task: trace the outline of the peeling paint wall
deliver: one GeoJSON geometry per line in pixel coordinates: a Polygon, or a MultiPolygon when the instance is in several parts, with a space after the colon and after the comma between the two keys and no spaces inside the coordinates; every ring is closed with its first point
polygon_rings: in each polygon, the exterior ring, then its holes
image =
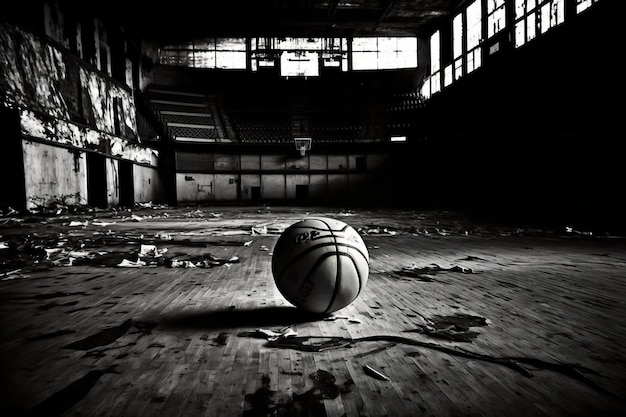
{"type": "Polygon", "coordinates": [[[107,204],[111,206],[119,205],[120,201],[120,195],[119,172],[119,161],[115,159],[106,159],[106,171],[107,193],[107,204]]]}
{"type": "Polygon", "coordinates": [[[89,118],[93,121],[95,128],[104,132],[115,134],[115,112],[114,107],[116,99],[120,101],[121,106],[120,125],[120,136],[128,138],[135,138],[137,134],[136,115],[134,100],[131,92],[109,81],[96,73],[80,68],[80,79],[81,85],[88,98],[85,111],[89,114],[89,118]]]}
{"type": "MultiPolygon", "coordinates": [[[[136,110],[132,90],[92,68],[70,52],[14,26],[2,23],[0,27],[0,105],[7,108],[16,108],[19,114],[19,128],[23,138],[26,202],[28,208],[62,201],[68,204],[87,204],[87,180],[85,151],[95,151],[109,157],[106,161],[107,203],[114,206],[120,203],[119,162],[116,157],[136,162],[134,185],[135,201],[157,201],[162,193],[157,170],[152,167],[158,166],[158,152],[140,143],[137,134],[136,110]]],[[[55,7],[45,7],[44,28],[47,35],[62,45],[68,44],[63,38],[63,17],[55,7]]],[[[101,43],[106,40],[106,31],[102,26],[94,25],[101,43]]],[[[110,55],[107,49],[106,72],[110,70],[110,55]]],[[[132,65],[127,72],[132,75],[132,65]]]]}
{"type": "Polygon", "coordinates": [[[23,141],[23,155],[25,178],[25,189],[28,209],[32,209],[38,206],[48,206],[56,202],[61,202],[67,204],[85,204],[87,195],[87,165],[85,155],[77,151],[34,142],[23,141]]]}
{"type": "Polygon", "coordinates": [[[36,36],[7,25],[0,25],[0,86],[4,93],[3,101],[13,104],[20,104],[44,112],[52,117],[59,117],[69,118],[68,110],[61,92],[61,86],[66,75],[66,66],[62,53],[49,45],[42,44],[36,36]]]}
{"type": "Polygon", "coordinates": [[[16,27],[2,24],[0,29],[0,100],[6,106],[18,106],[22,111],[21,120],[23,133],[30,136],[110,154],[142,163],[156,163],[156,158],[153,151],[135,142],[137,137],[136,109],[132,92],[108,78],[81,65],[78,60],[16,27]],[[114,149],[116,153],[109,153],[114,149]]]}

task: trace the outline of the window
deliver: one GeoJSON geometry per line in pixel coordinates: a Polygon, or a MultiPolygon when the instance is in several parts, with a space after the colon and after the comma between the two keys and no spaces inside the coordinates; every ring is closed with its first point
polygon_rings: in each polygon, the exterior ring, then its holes
{"type": "Polygon", "coordinates": [[[347,38],[324,38],[324,45],[322,53],[323,65],[325,67],[335,67],[340,68],[343,72],[348,70],[347,38]]]}
{"type": "Polygon", "coordinates": [[[599,0],[577,0],[576,9],[576,13],[578,14],[582,12],[598,1],[599,0]]]}
{"type": "Polygon", "coordinates": [[[431,35],[430,42],[430,66],[431,71],[429,95],[440,91],[440,58],[441,54],[440,45],[440,31],[437,31],[431,35]]]}
{"type": "Polygon", "coordinates": [[[322,48],[322,38],[276,38],[276,49],[280,50],[281,75],[286,77],[293,76],[303,77],[319,75],[319,59],[322,48]]]}
{"type": "Polygon", "coordinates": [[[553,0],[549,1],[545,1],[540,7],[539,22],[540,30],[542,34],[546,32],[549,29],[559,24],[563,23],[564,19],[564,8],[565,10],[564,0],[553,0]]]}
{"type": "Polygon", "coordinates": [[[551,28],[564,22],[564,18],[565,0],[515,0],[515,46],[519,47],[532,40],[540,33],[542,34],[551,28]]]}
{"type": "Polygon", "coordinates": [[[390,139],[391,142],[405,142],[407,141],[407,137],[403,135],[401,135],[396,136],[391,136],[390,139]]]}
{"type": "Polygon", "coordinates": [[[506,4],[505,0],[487,0],[487,36],[491,37],[503,29],[504,29],[506,20],[506,4]]]}
{"type": "Polygon", "coordinates": [[[409,68],[413,68],[417,67],[417,38],[413,37],[373,37],[369,38],[354,38],[352,44],[352,48],[353,70],[359,70],[388,69],[409,68]]]}
{"type": "Polygon", "coordinates": [[[482,27],[481,4],[481,0],[476,0],[466,8],[467,35],[467,49],[466,62],[467,73],[469,73],[480,67],[482,63],[480,42],[482,41],[482,27]]]}
{"type": "Polygon", "coordinates": [[[159,60],[161,64],[189,66],[196,68],[246,69],[246,43],[245,38],[204,38],[188,44],[170,45],[163,48],[159,51],[159,60]]]}
{"type": "Polygon", "coordinates": [[[463,14],[459,13],[453,20],[452,30],[453,30],[453,48],[454,71],[454,79],[457,80],[462,77],[463,73],[463,39],[464,35],[463,30],[463,14]]]}
{"type": "Polygon", "coordinates": [[[535,36],[535,16],[536,0],[515,0],[515,46],[519,47],[523,45],[528,41],[532,40],[535,36]]]}
{"type": "Polygon", "coordinates": [[[451,63],[444,68],[443,76],[444,74],[443,84],[444,82],[444,87],[446,87],[452,84],[453,80],[453,68],[451,63]]]}
{"type": "Polygon", "coordinates": [[[423,83],[420,89],[420,93],[422,97],[426,100],[430,98],[431,96],[430,82],[430,78],[426,78],[423,83]]]}
{"type": "Polygon", "coordinates": [[[311,51],[297,51],[282,51],[281,55],[281,76],[289,77],[290,76],[319,76],[319,53],[311,51]]]}

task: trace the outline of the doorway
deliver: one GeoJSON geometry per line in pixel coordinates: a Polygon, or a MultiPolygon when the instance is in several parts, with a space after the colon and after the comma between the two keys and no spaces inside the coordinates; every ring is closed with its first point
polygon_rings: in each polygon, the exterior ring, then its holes
{"type": "Polygon", "coordinates": [[[299,202],[305,202],[308,200],[309,196],[309,185],[307,184],[305,185],[296,185],[296,201],[299,202]]]}
{"type": "Polygon", "coordinates": [[[253,186],[251,187],[250,188],[251,196],[251,200],[255,202],[257,202],[261,201],[261,187],[259,186],[253,186]]]}
{"type": "Polygon", "coordinates": [[[87,153],[87,187],[88,203],[91,207],[106,208],[107,206],[107,188],[106,173],[105,158],[103,155],[96,153],[87,153]]]}
{"type": "Polygon", "coordinates": [[[132,207],[134,204],[134,165],[131,161],[125,160],[119,160],[119,178],[120,200],[120,206],[128,207],[132,207]]]}

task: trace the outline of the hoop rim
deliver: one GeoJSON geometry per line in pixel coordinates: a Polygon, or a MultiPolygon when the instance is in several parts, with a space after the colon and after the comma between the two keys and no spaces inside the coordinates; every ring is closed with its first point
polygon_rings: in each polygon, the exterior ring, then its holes
{"type": "Polygon", "coordinates": [[[296,149],[300,150],[304,149],[305,150],[310,150],[311,148],[312,138],[308,137],[294,137],[294,144],[296,148],[296,149]]]}

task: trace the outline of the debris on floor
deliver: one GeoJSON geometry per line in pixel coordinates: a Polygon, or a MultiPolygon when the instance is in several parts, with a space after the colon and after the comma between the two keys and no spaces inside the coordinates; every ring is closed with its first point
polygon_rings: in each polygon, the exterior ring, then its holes
{"type": "Polygon", "coordinates": [[[375,369],[368,365],[364,365],[363,368],[366,374],[367,374],[377,379],[386,381],[390,381],[390,378],[379,371],[375,369]]]}
{"type": "Polygon", "coordinates": [[[342,384],[337,386],[336,378],[333,374],[322,369],[318,370],[308,375],[314,381],[314,386],[304,393],[296,393],[290,394],[277,392],[270,389],[271,380],[267,374],[262,377],[262,385],[255,393],[245,395],[244,417],[277,416],[302,417],[323,417],[327,416],[324,400],[332,400],[338,398],[340,394],[350,392],[354,383],[350,378],[342,384]]]}
{"type": "Polygon", "coordinates": [[[442,267],[437,264],[433,263],[427,266],[421,266],[413,265],[409,267],[404,267],[401,269],[393,272],[393,274],[402,277],[416,278],[417,279],[424,282],[432,282],[436,281],[433,275],[443,272],[453,272],[467,274],[474,274],[475,272],[472,268],[455,265],[450,267],[442,267]]]}
{"type": "Polygon", "coordinates": [[[297,336],[297,332],[296,332],[290,327],[285,327],[277,331],[267,329],[259,328],[252,332],[243,332],[239,334],[239,336],[248,337],[261,338],[266,339],[271,342],[274,342],[282,339],[289,338],[297,336]]]}
{"type": "Polygon", "coordinates": [[[434,338],[457,342],[464,342],[471,343],[480,333],[469,329],[473,327],[482,327],[488,325],[487,320],[483,317],[465,314],[454,314],[456,315],[444,316],[438,315],[431,318],[426,318],[426,325],[417,325],[417,329],[408,330],[405,332],[411,332],[420,333],[434,338]]]}

